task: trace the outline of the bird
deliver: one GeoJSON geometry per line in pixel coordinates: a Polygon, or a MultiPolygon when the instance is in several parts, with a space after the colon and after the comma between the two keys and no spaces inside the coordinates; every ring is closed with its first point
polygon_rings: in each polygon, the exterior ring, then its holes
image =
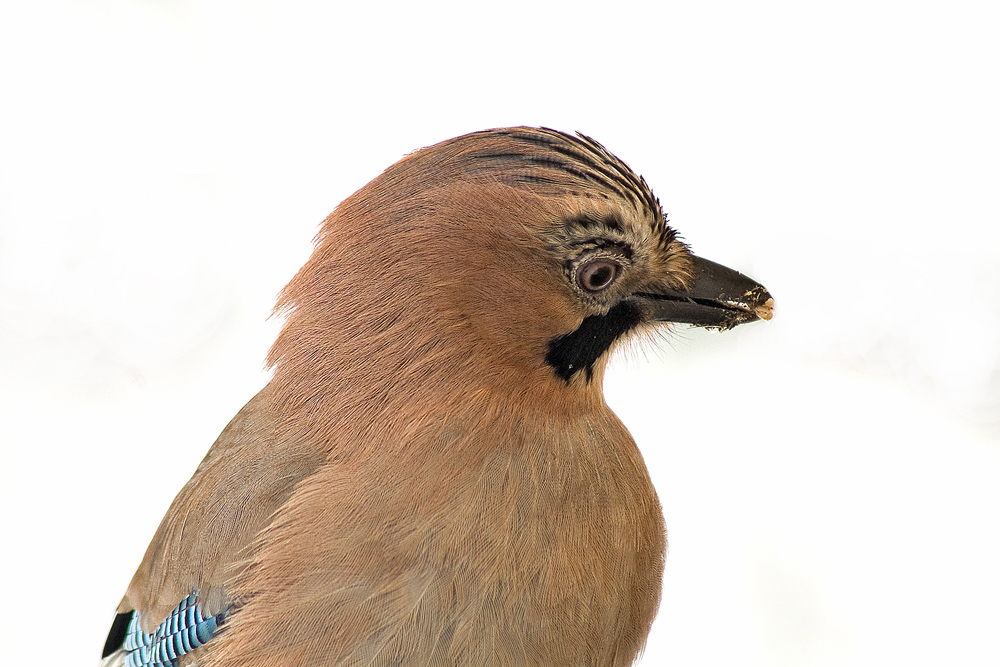
{"type": "Polygon", "coordinates": [[[114,615],[101,664],[225,667],[277,666],[625,666],[642,651],[659,604],[667,541],[663,513],[644,461],[630,433],[603,399],[603,381],[608,358],[621,346],[684,324],[723,331],[772,316],[775,301],[763,286],[739,272],[695,255],[671,224],[646,181],[594,139],[546,128],[512,127],[473,132],[410,153],[341,203],[321,224],[311,256],[278,296],[275,312],[284,322],[266,358],[271,379],[227,425],[165,514],[114,615]]]}

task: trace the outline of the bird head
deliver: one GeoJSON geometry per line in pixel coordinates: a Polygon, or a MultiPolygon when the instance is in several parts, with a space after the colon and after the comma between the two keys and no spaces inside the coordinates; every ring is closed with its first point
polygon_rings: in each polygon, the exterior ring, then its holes
{"type": "Polygon", "coordinates": [[[643,179],[594,140],[542,128],[510,128],[471,133],[412,153],[342,203],[323,225],[312,258],[283,292],[278,304],[289,316],[269,358],[278,368],[340,381],[342,388],[376,385],[386,377],[385,392],[409,379],[430,384],[436,378],[465,388],[524,380],[518,387],[561,385],[599,393],[600,378],[610,352],[632,333],[673,322],[722,329],[772,316],[773,299],[761,285],[737,272],[694,255],[668,223],[658,201],[643,179]]]}

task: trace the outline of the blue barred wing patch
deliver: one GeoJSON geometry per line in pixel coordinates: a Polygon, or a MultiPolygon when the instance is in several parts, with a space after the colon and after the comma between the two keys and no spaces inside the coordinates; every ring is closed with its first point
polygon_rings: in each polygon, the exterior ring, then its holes
{"type": "Polygon", "coordinates": [[[179,657],[206,643],[215,635],[225,620],[227,609],[214,616],[204,616],[197,594],[193,592],[185,598],[151,634],[144,633],[139,624],[139,613],[134,614],[127,630],[123,647],[127,655],[125,665],[129,667],[177,667],[179,657]]]}

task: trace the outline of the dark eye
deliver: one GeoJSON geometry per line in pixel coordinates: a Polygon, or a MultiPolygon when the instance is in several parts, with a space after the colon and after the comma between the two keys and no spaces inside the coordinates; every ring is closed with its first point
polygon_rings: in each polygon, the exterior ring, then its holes
{"type": "Polygon", "coordinates": [[[612,284],[620,273],[621,265],[617,262],[608,258],[596,258],[580,265],[576,272],[576,280],[579,287],[588,292],[599,292],[612,284]]]}

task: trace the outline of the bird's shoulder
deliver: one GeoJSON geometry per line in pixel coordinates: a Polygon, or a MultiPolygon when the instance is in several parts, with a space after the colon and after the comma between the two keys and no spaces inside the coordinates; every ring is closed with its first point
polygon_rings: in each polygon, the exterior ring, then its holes
{"type": "Polygon", "coordinates": [[[246,558],[253,539],[290,495],[295,485],[323,464],[324,455],[312,448],[299,444],[293,434],[283,432],[268,404],[268,391],[266,387],[245,405],[223,430],[189,480],[174,499],[162,520],[130,584],[118,612],[137,610],[142,618],[142,628],[148,632],[165,618],[177,604],[193,591],[198,591],[205,614],[217,614],[228,606],[231,601],[225,584],[242,558],[246,558]]]}

